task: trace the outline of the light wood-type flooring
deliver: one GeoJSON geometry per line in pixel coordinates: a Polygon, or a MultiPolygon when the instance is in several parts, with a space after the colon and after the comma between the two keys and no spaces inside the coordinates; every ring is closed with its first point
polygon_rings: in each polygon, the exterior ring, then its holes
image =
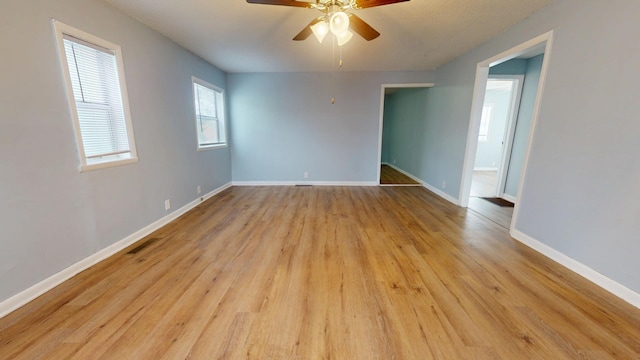
{"type": "Polygon", "coordinates": [[[380,183],[386,185],[401,185],[408,186],[406,185],[420,186],[420,183],[390,166],[386,165],[381,165],[380,183]]]}
{"type": "Polygon", "coordinates": [[[508,207],[500,206],[478,197],[470,197],[469,199],[468,208],[472,211],[501,226],[506,229],[510,229],[514,208],[512,207],[508,207]]]}
{"type": "Polygon", "coordinates": [[[455,207],[421,187],[233,187],[214,197],[132,247],[87,270],[0,321],[0,359],[426,359],[640,359],[640,311],[510,238],[505,229],[466,209],[455,207]]]}
{"type": "Polygon", "coordinates": [[[497,171],[474,171],[473,175],[468,208],[503,227],[509,229],[510,227],[514,209],[513,207],[502,207],[485,200],[481,197],[495,197],[497,184],[497,171]]]}
{"type": "Polygon", "coordinates": [[[470,197],[496,197],[497,177],[497,171],[474,171],[473,173],[470,197]]]}

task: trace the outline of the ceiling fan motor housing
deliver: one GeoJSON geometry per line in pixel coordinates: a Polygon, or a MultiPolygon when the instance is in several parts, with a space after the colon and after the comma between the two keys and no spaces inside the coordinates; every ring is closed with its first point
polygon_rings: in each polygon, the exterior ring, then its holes
{"type": "MultiPolygon", "coordinates": [[[[344,44],[349,41],[353,34],[350,30],[362,36],[365,40],[370,41],[381,35],[378,32],[363,20],[351,12],[346,11],[363,9],[409,1],[411,0],[317,0],[310,2],[306,1],[288,0],[246,0],[248,3],[298,7],[314,9],[321,11],[325,15],[315,19],[292,39],[298,41],[304,40],[314,32],[312,27],[320,22],[328,23],[331,31],[338,39],[339,43],[344,44]]],[[[325,34],[316,34],[320,43],[325,34]]]]}

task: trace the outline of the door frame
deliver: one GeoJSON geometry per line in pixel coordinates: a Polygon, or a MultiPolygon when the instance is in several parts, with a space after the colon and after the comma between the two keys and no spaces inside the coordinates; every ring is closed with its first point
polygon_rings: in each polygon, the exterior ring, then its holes
{"type": "Polygon", "coordinates": [[[531,124],[523,164],[522,172],[519,183],[514,210],[510,227],[510,231],[514,228],[519,212],[520,199],[526,190],[523,185],[525,182],[532,142],[534,138],[536,125],[539,117],[541,101],[543,95],[551,56],[554,31],[552,30],[483,61],[477,64],[475,81],[465,154],[459,196],[460,206],[468,207],[474,163],[477,150],[477,140],[484,101],[487,81],[489,77],[489,67],[497,65],[537,49],[544,47],[544,55],[531,124]]]}
{"type": "Polygon", "coordinates": [[[503,135],[503,145],[497,177],[495,193],[496,197],[505,198],[504,188],[505,188],[511,154],[519,112],[520,104],[525,77],[524,75],[489,75],[488,80],[513,80],[517,81],[514,91],[516,92],[514,97],[512,94],[507,121],[503,135]]]}
{"type": "Polygon", "coordinates": [[[376,160],[376,168],[377,178],[376,182],[379,187],[380,185],[382,148],[383,123],[384,119],[385,90],[388,88],[430,88],[435,86],[435,83],[403,83],[397,84],[381,84],[380,108],[378,142],[378,154],[376,160]]]}

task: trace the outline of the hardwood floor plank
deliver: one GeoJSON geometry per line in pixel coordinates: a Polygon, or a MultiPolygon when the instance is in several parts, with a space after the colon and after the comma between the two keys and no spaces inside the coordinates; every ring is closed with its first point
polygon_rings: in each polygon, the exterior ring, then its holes
{"type": "Polygon", "coordinates": [[[146,238],[66,282],[0,321],[0,359],[431,359],[597,359],[640,358],[640,311],[509,237],[507,230],[471,211],[453,206],[421,187],[245,187],[228,189],[146,238]],[[126,253],[149,239],[149,245],[132,254],[126,253]]]}
{"type": "Polygon", "coordinates": [[[498,179],[498,170],[489,171],[475,170],[474,169],[472,178],[471,191],[470,193],[472,197],[493,197],[496,195],[496,191],[498,179]]]}
{"type": "Polygon", "coordinates": [[[381,165],[380,184],[391,185],[415,185],[419,187],[420,183],[390,166],[386,165],[381,165]]]}

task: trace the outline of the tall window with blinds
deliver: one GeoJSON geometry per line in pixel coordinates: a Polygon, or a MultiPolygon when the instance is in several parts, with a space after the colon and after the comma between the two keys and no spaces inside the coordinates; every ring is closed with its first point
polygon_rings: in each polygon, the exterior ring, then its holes
{"type": "Polygon", "coordinates": [[[192,77],[195,105],[195,111],[198,145],[198,149],[201,150],[226,146],[225,117],[223,91],[215,86],[208,83],[200,79],[192,77]]]}
{"type": "Polygon", "coordinates": [[[137,160],[128,106],[120,48],[116,45],[58,22],[54,22],[60,50],[60,56],[67,86],[70,107],[73,119],[81,165],[81,170],[89,170],[134,162],[137,160]]]}

